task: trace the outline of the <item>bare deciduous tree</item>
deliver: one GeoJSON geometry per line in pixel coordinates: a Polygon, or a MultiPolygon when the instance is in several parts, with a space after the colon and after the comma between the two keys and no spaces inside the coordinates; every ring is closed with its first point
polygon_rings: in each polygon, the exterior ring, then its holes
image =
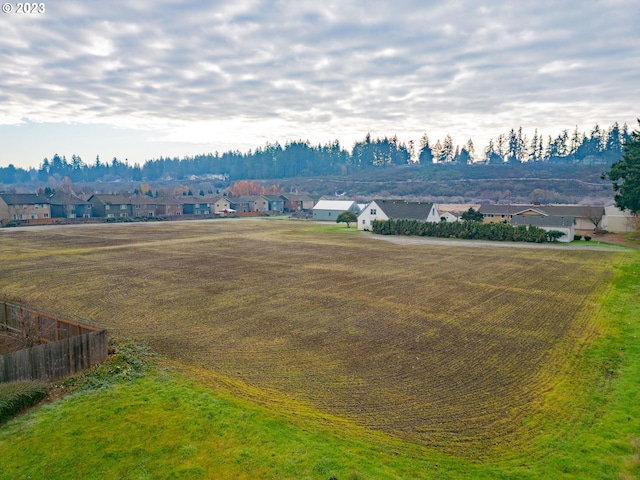
{"type": "Polygon", "coordinates": [[[601,230],[601,223],[604,216],[604,207],[600,206],[589,206],[584,208],[585,216],[594,226],[594,233],[599,233],[601,230]]]}

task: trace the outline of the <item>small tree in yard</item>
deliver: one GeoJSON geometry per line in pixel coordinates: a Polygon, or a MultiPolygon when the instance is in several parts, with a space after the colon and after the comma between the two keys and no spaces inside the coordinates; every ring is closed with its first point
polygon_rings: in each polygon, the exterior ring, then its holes
{"type": "Polygon", "coordinates": [[[351,211],[346,211],[339,214],[336,220],[336,223],[346,223],[348,228],[349,228],[351,223],[353,223],[357,222],[357,216],[355,212],[351,211]]]}
{"type": "Polygon", "coordinates": [[[547,240],[551,242],[555,242],[561,237],[565,234],[564,233],[560,231],[555,230],[551,230],[547,232],[546,237],[547,235],[547,240]]]}
{"type": "Polygon", "coordinates": [[[594,226],[594,233],[599,233],[601,229],[601,222],[603,218],[604,214],[604,207],[595,206],[585,207],[585,216],[594,226]]]}
{"type": "Polygon", "coordinates": [[[477,211],[470,207],[467,211],[463,212],[461,216],[462,220],[467,221],[473,221],[482,222],[484,217],[484,216],[481,212],[477,211]]]}

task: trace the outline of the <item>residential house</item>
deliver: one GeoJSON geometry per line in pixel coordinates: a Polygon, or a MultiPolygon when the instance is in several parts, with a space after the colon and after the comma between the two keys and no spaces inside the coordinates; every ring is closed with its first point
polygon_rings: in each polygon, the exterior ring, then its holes
{"type": "Polygon", "coordinates": [[[5,223],[12,220],[35,221],[37,220],[44,221],[51,219],[51,211],[50,206],[46,197],[42,197],[36,194],[16,194],[0,193],[0,222],[5,223]]]}
{"type": "Polygon", "coordinates": [[[132,205],[129,200],[129,199],[122,195],[116,194],[93,194],[88,200],[91,206],[94,217],[113,218],[128,218],[132,217],[132,205]]]}
{"type": "Polygon", "coordinates": [[[252,212],[252,203],[251,201],[241,197],[228,197],[231,207],[235,212],[240,213],[252,212]]]}
{"type": "Polygon", "coordinates": [[[69,219],[80,218],[88,218],[92,217],[92,212],[91,203],[80,198],[75,195],[63,192],[56,192],[48,198],[48,203],[50,204],[51,214],[51,218],[65,218],[69,219]]]}
{"type": "Polygon", "coordinates": [[[462,221],[461,217],[463,213],[468,211],[470,208],[478,212],[480,205],[478,204],[447,204],[440,203],[436,205],[436,207],[442,220],[443,216],[446,222],[455,222],[462,221]]]}
{"type": "Polygon", "coordinates": [[[269,203],[267,199],[263,196],[243,196],[239,197],[233,197],[229,198],[233,208],[239,212],[267,212],[269,209],[269,203]]]}
{"type": "Polygon", "coordinates": [[[183,204],[181,198],[165,197],[161,197],[156,199],[157,203],[156,211],[158,216],[165,217],[170,217],[181,216],[183,213],[183,204]]]}
{"type": "Polygon", "coordinates": [[[183,211],[184,215],[208,215],[212,214],[211,199],[197,196],[188,195],[180,197],[182,199],[183,211]]]}
{"type": "Polygon", "coordinates": [[[551,216],[529,215],[514,215],[511,221],[511,226],[519,226],[523,225],[528,226],[532,225],[542,229],[548,232],[553,230],[562,232],[563,236],[557,239],[560,242],[569,242],[573,241],[575,233],[575,218],[571,216],[551,216]]]}
{"type": "Polygon", "coordinates": [[[279,195],[264,195],[263,197],[267,200],[268,204],[268,211],[273,212],[283,213],[285,209],[285,200],[279,195]]]}
{"type": "Polygon", "coordinates": [[[603,229],[609,232],[616,233],[625,233],[634,231],[636,228],[636,220],[633,215],[627,211],[620,210],[617,206],[612,205],[605,207],[605,214],[603,220],[603,229]]]}
{"type": "Polygon", "coordinates": [[[132,217],[155,217],[159,215],[159,199],[146,195],[137,195],[129,198],[132,206],[132,217]]]}
{"type": "Polygon", "coordinates": [[[307,195],[291,194],[284,194],[280,196],[284,201],[284,212],[312,211],[314,205],[314,199],[307,195]]]}
{"type": "Polygon", "coordinates": [[[224,214],[235,213],[235,209],[232,208],[232,203],[228,197],[218,197],[213,201],[212,205],[214,206],[213,209],[215,214],[224,214]]]}
{"type": "Polygon", "coordinates": [[[505,222],[510,223],[515,216],[537,216],[546,217],[550,216],[567,217],[575,217],[575,230],[580,231],[594,231],[597,222],[599,230],[602,228],[602,220],[604,216],[604,207],[600,206],[574,205],[544,205],[538,204],[528,205],[513,204],[509,205],[481,205],[479,211],[484,215],[484,222],[505,222]]]}
{"type": "Polygon", "coordinates": [[[404,219],[417,220],[423,222],[437,222],[441,221],[439,213],[436,205],[429,202],[410,202],[403,200],[372,200],[358,216],[358,230],[370,230],[373,220],[404,219]]]}
{"type": "Polygon", "coordinates": [[[335,221],[340,214],[346,211],[353,211],[356,215],[360,213],[360,210],[356,202],[345,200],[320,200],[313,208],[313,220],[335,221]]]}
{"type": "Polygon", "coordinates": [[[452,223],[461,221],[461,214],[450,212],[440,212],[440,217],[441,221],[444,221],[452,223]]]}

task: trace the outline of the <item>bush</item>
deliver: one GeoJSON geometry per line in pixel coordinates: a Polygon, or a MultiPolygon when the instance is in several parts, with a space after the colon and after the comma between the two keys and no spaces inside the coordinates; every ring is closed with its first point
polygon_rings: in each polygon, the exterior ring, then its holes
{"type": "Polygon", "coordinates": [[[578,234],[574,235],[574,240],[577,241],[581,240],[582,239],[582,235],[576,235],[578,234]]]}
{"type": "Polygon", "coordinates": [[[591,236],[587,235],[585,235],[584,238],[585,241],[589,241],[593,238],[591,236]]]}
{"type": "Polygon", "coordinates": [[[48,388],[46,383],[39,381],[18,381],[0,384],[0,424],[8,419],[26,409],[39,403],[47,394],[48,388]]]}

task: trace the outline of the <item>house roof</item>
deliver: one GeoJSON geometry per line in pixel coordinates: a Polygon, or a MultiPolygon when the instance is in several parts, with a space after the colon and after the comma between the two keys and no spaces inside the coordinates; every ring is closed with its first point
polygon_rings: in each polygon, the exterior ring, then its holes
{"type": "Polygon", "coordinates": [[[557,216],[587,217],[594,209],[601,209],[604,215],[604,207],[600,206],[572,205],[526,205],[520,204],[502,205],[488,205],[484,204],[479,207],[479,212],[485,215],[489,214],[500,215],[517,215],[529,210],[540,212],[542,215],[557,216]]]}
{"type": "Polygon", "coordinates": [[[292,201],[297,201],[312,202],[313,200],[309,195],[295,194],[282,194],[281,197],[287,200],[292,201]]]}
{"type": "Polygon", "coordinates": [[[230,202],[254,202],[258,201],[264,197],[260,195],[242,195],[244,196],[233,197],[229,197],[230,202]]]}
{"type": "Polygon", "coordinates": [[[434,204],[430,202],[408,202],[404,200],[375,200],[376,205],[391,219],[407,219],[425,221],[427,220],[434,204]]]}
{"type": "Polygon", "coordinates": [[[49,203],[47,197],[42,197],[36,194],[10,194],[2,193],[0,196],[4,202],[8,205],[45,204],[49,203]]]}
{"type": "Polygon", "coordinates": [[[313,210],[323,210],[342,211],[346,211],[352,209],[354,205],[356,205],[354,201],[338,200],[319,200],[317,204],[313,208],[313,210]]]}
{"type": "Polygon", "coordinates": [[[90,203],[84,200],[83,200],[75,195],[62,192],[56,192],[48,198],[48,203],[55,205],[87,205],[90,203]]]}
{"type": "Polygon", "coordinates": [[[151,197],[147,195],[137,195],[129,199],[130,203],[134,204],[147,205],[154,205],[163,204],[163,199],[151,197]]]}
{"type": "Polygon", "coordinates": [[[210,198],[203,197],[191,195],[183,195],[174,197],[176,201],[184,205],[190,205],[211,203],[214,201],[210,198]]]}
{"type": "Polygon", "coordinates": [[[477,204],[450,204],[438,203],[436,206],[440,214],[448,212],[455,214],[460,214],[465,212],[472,208],[477,211],[481,205],[477,204]]]}
{"type": "Polygon", "coordinates": [[[571,216],[530,216],[516,215],[511,220],[511,225],[515,226],[524,225],[532,225],[540,227],[570,227],[575,224],[575,217],[571,216]]]}
{"type": "Polygon", "coordinates": [[[284,199],[279,195],[263,195],[263,197],[267,199],[270,202],[284,202],[284,199]]]}
{"type": "Polygon", "coordinates": [[[128,205],[131,203],[129,199],[122,195],[116,194],[94,194],[89,198],[89,202],[95,199],[102,203],[106,205],[128,205]]]}

